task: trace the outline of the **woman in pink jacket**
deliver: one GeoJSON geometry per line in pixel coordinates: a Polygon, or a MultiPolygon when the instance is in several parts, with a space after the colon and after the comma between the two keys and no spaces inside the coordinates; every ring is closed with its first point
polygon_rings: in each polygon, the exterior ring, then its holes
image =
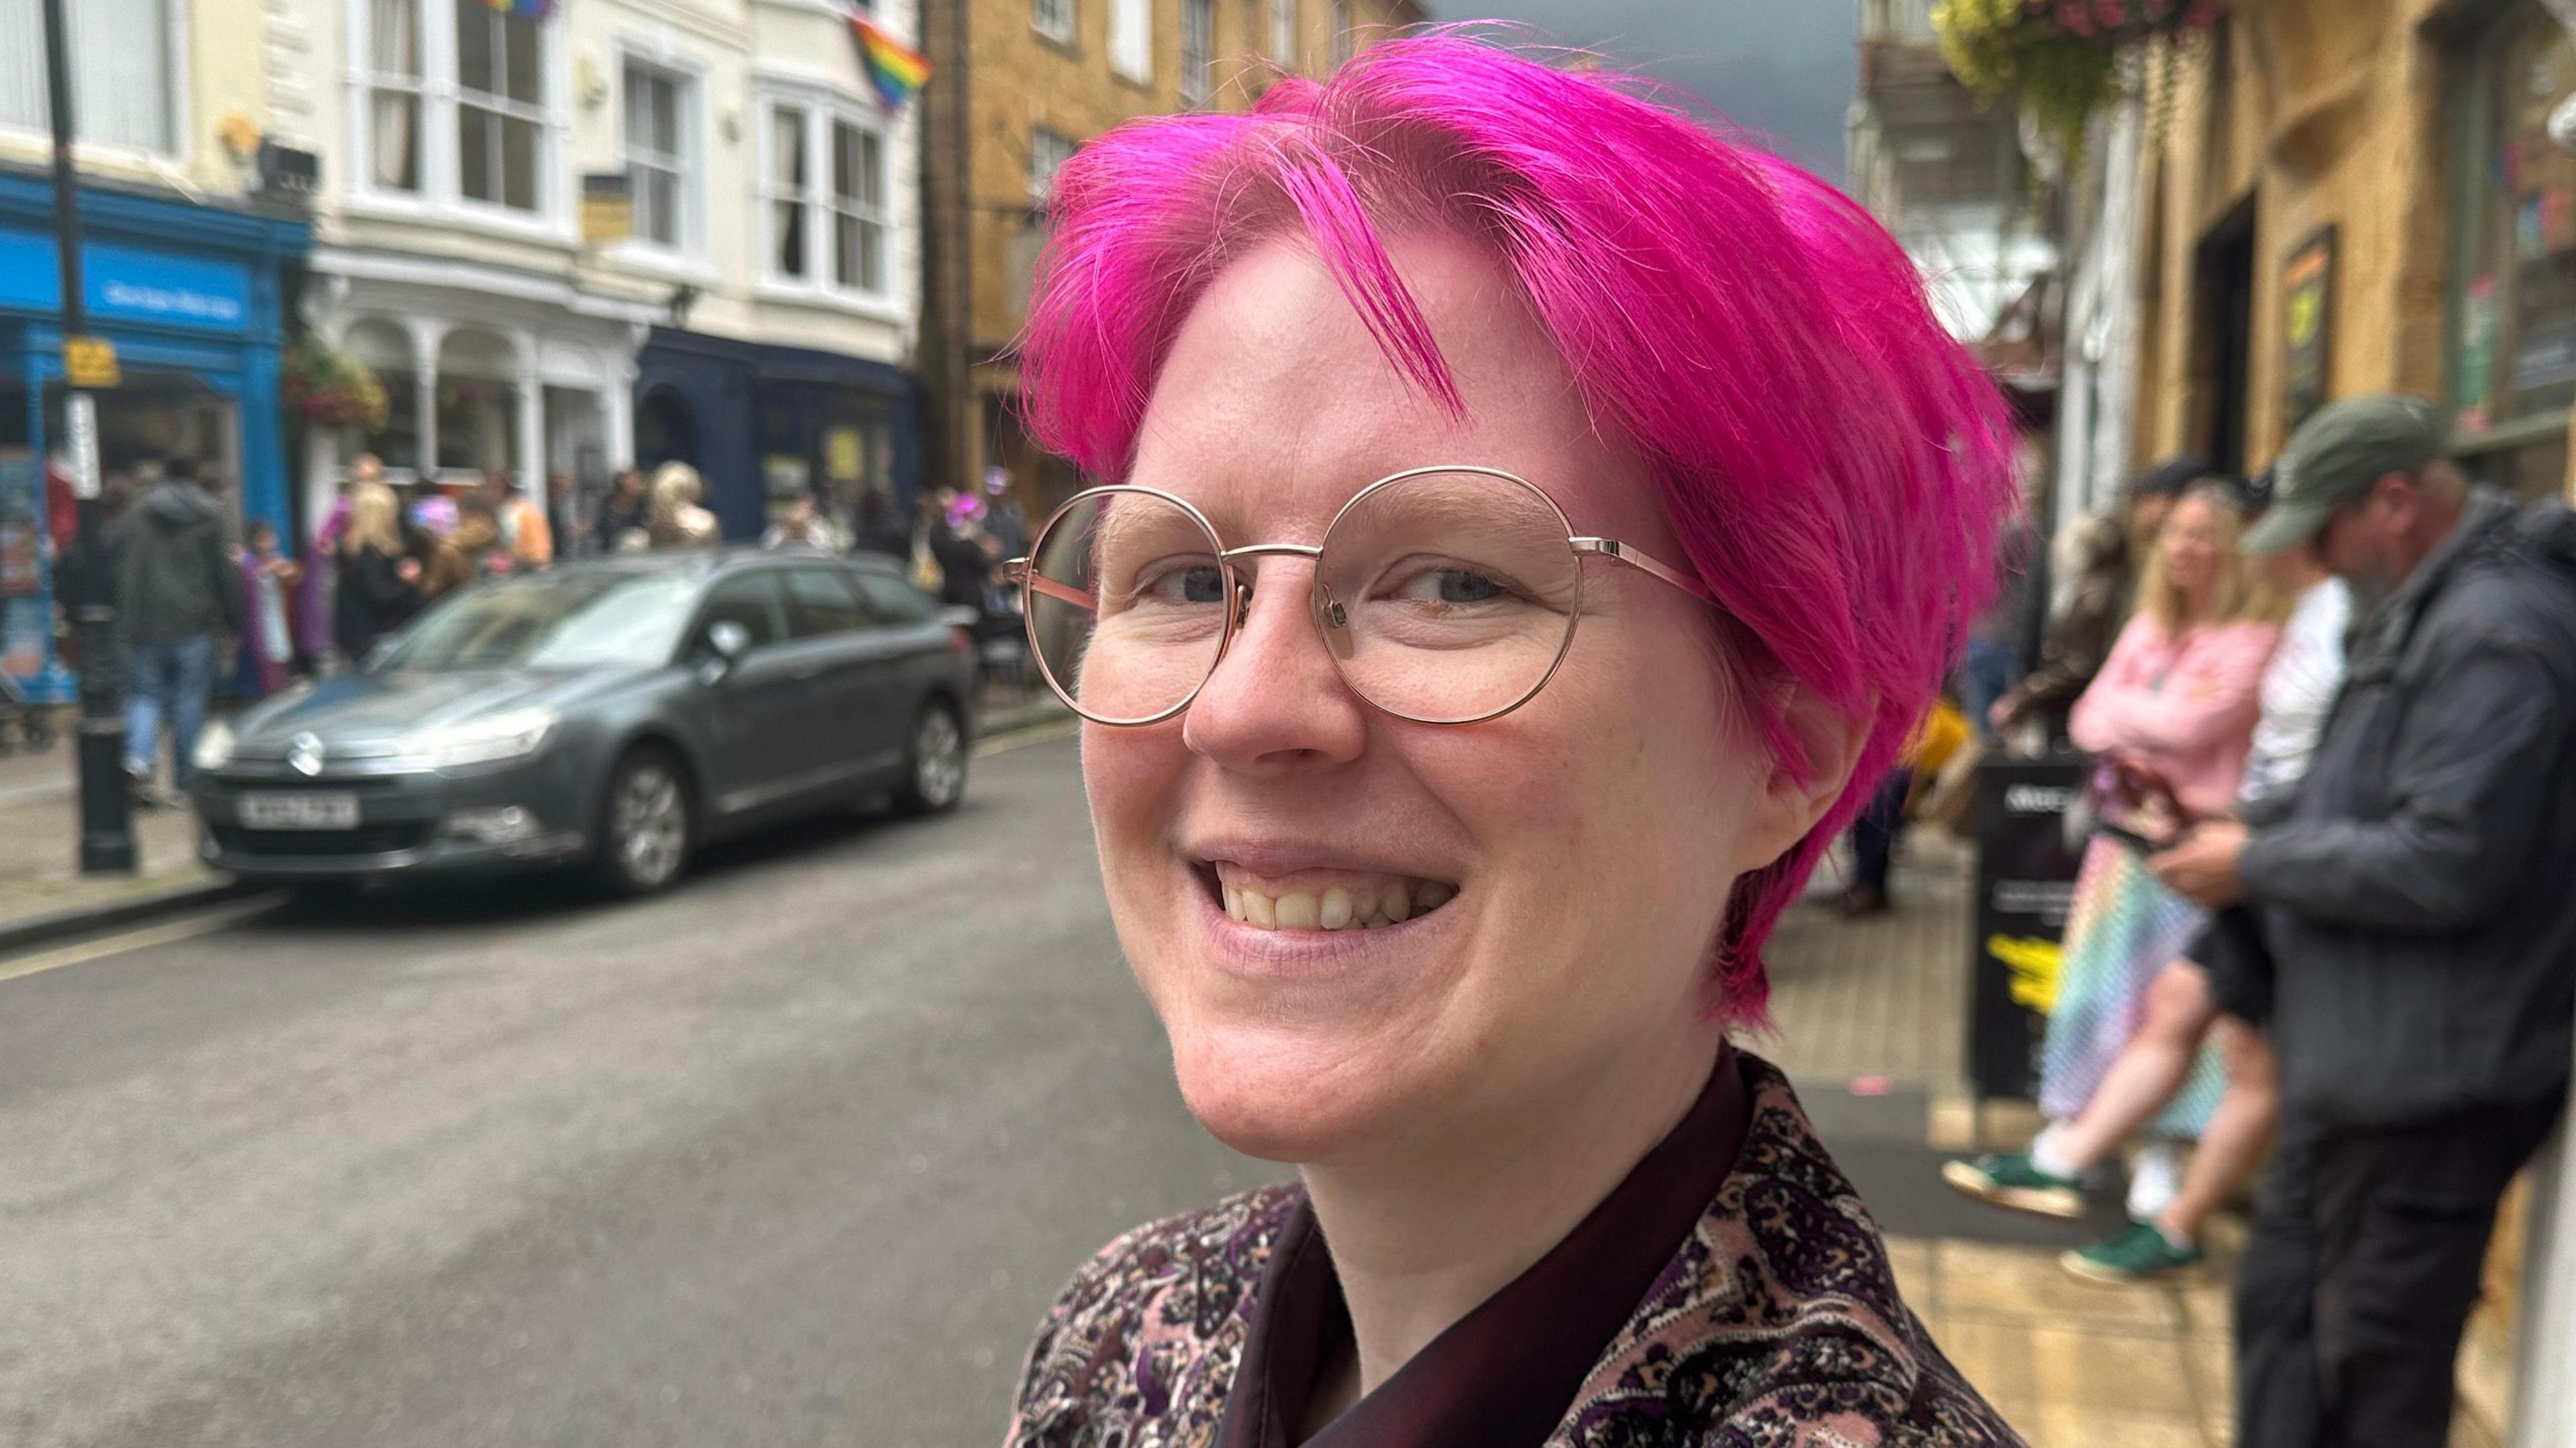
{"type": "MultiPolygon", "coordinates": [[[[2194,819],[2228,812],[2235,802],[2259,709],[2258,686],[2286,613],[2286,601],[2234,546],[2244,521],[2240,502],[2226,485],[2205,482],[2192,488],[2171,512],[2147,565],[2134,613],[2070,718],[2070,735],[2100,763],[2094,791],[2107,823],[2134,836],[2167,837],[2194,819]]],[[[2134,840],[2098,831],[2087,846],[2072,905],[2044,1045],[2040,1106],[2052,1123],[2078,1116],[2139,1026],[2149,985],[2199,927],[2204,913],[2149,874],[2134,840]]],[[[1944,1175],[1976,1196],[2055,1214],[2081,1212],[2081,1198],[2057,1178],[2028,1180],[2028,1157],[2016,1155],[1950,1163],[1944,1175]]],[[[2147,1130],[2155,1137],[2196,1139],[2225,1087],[2216,1058],[2204,1051],[2184,1089],[2147,1130]]]]}

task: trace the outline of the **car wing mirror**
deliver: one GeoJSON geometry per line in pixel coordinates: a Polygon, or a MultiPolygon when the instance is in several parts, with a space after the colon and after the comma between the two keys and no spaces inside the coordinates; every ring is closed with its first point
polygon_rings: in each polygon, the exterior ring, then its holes
{"type": "Polygon", "coordinates": [[[750,649],[752,636],[742,623],[731,620],[719,620],[708,628],[705,639],[705,653],[698,664],[697,675],[701,683],[711,686],[721,681],[750,649]]]}

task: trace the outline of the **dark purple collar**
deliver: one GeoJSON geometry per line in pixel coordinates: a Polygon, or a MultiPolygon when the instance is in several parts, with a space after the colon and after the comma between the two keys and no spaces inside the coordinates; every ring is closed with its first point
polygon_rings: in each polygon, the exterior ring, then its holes
{"type": "MultiPolygon", "coordinates": [[[[1627,1322],[1711,1202],[1734,1163],[1748,1126],[1750,1105],[1742,1059],[1729,1047],[1688,1114],[1570,1234],[1523,1274],[1455,1323],[1386,1381],[1306,1443],[1314,1448],[1532,1448],[1553,1432],[1610,1338],[1627,1322]]],[[[1350,1350],[1351,1326],[1330,1257],[1309,1203],[1301,1194],[1278,1236],[1254,1299],[1247,1338],[1217,1448],[1293,1448],[1323,1367],[1350,1350]]]]}

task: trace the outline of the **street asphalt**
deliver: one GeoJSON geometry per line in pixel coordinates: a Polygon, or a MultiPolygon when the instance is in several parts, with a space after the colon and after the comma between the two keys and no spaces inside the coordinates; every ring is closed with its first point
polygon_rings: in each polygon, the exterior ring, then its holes
{"type": "Polygon", "coordinates": [[[1086,1254],[1123,1228],[1286,1173],[1217,1147],[1182,1110],[1157,1026],[1120,962],[1101,899],[1071,738],[1054,738],[979,759],[964,809],[943,819],[836,819],[721,852],[676,892],[642,904],[598,905],[557,882],[368,895],[334,908],[295,906],[210,933],[0,980],[0,1444],[157,1445],[619,1445],[990,1445],[1000,1440],[1020,1359],[1046,1305],[1086,1254]]]}

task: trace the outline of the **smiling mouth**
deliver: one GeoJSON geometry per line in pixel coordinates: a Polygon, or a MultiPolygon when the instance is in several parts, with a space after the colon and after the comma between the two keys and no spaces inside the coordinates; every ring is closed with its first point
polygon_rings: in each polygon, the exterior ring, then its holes
{"type": "Polygon", "coordinates": [[[1449,882],[1409,876],[1352,872],[1310,872],[1291,879],[1258,877],[1225,860],[1200,865],[1195,873],[1232,920],[1254,929],[1269,931],[1336,931],[1387,928],[1439,910],[1457,897],[1459,887],[1449,882]]]}

